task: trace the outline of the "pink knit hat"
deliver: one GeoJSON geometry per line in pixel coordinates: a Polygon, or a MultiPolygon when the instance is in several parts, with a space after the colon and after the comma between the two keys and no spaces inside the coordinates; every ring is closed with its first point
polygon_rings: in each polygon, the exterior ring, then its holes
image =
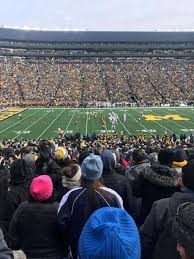
{"type": "Polygon", "coordinates": [[[43,201],[44,201],[50,198],[52,194],[53,190],[53,184],[51,178],[47,175],[42,175],[33,179],[30,188],[30,193],[34,200],[43,201]]]}

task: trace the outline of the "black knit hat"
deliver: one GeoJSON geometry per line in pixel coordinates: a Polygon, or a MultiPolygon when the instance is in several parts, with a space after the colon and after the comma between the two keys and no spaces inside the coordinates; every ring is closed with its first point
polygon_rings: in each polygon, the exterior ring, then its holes
{"type": "Polygon", "coordinates": [[[183,167],[182,172],[182,179],[184,186],[193,191],[194,191],[194,161],[189,162],[186,166],[183,167]]]}
{"type": "Polygon", "coordinates": [[[163,165],[168,164],[172,164],[173,160],[173,151],[171,149],[167,148],[163,149],[161,149],[158,155],[158,159],[160,163],[161,164],[165,164],[163,165]]]}
{"type": "Polygon", "coordinates": [[[187,158],[188,160],[186,153],[184,149],[176,149],[174,152],[173,166],[174,165],[180,167],[182,167],[186,165],[187,163],[187,158]]]}
{"type": "Polygon", "coordinates": [[[194,203],[185,203],[180,206],[179,207],[177,210],[176,216],[173,223],[173,234],[177,241],[181,246],[185,248],[186,252],[191,256],[194,256],[194,203]]]}

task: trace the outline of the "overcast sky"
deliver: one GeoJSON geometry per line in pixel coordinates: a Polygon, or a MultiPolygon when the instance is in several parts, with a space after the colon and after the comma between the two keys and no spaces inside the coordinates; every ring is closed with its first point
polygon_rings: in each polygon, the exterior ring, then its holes
{"type": "Polygon", "coordinates": [[[6,25],[12,27],[17,26],[21,27],[26,26],[51,29],[71,29],[104,30],[121,30],[119,31],[142,30],[194,30],[194,0],[4,0],[0,0],[0,25],[6,25]]]}

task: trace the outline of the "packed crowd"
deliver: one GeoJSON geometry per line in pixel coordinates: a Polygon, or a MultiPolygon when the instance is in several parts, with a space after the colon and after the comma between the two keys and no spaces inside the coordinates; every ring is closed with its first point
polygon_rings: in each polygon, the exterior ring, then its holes
{"type": "Polygon", "coordinates": [[[76,106],[99,105],[103,103],[109,102],[113,104],[123,102],[135,102],[141,105],[180,104],[180,102],[189,103],[193,101],[193,82],[194,78],[193,73],[193,61],[185,59],[151,59],[145,58],[127,59],[127,62],[123,63],[121,61],[105,63],[98,63],[98,61],[91,63],[68,63],[61,59],[54,58],[50,59],[46,58],[42,59],[15,57],[0,57],[0,72],[1,106],[15,105],[32,106],[54,106],[76,106]]]}
{"type": "Polygon", "coordinates": [[[0,146],[0,259],[63,259],[67,258],[96,259],[100,258],[105,259],[115,258],[130,259],[178,259],[194,259],[194,137],[181,136],[148,137],[142,136],[130,137],[112,135],[88,136],[82,139],[77,135],[63,139],[53,140],[30,141],[2,140],[0,146]]]}

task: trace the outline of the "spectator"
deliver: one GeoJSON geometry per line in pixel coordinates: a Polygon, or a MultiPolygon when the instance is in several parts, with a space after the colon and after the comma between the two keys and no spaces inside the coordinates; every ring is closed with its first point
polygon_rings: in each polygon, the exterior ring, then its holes
{"type": "Polygon", "coordinates": [[[194,204],[188,202],[182,204],[178,207],[173,226],[173,234],[177,242],[177,250],[179,253],[181,257],[181,259],[193,259],[194,257],[194,228],[193,224],[194,218],[194,204]]]}
{"type": "Polygon", "coordinates": [[[134,215],[133,206],[133,199],[132,190],[130,185],[125,176],[120,175],[116,173],[115,172],[114,170],[116,162],[112,152],[110,150],[106,150],[102,152],[101,156],[103,164],[103,172],[102,176],[104,185],[109,188],[113,189],[115,191],[122,197],[123,201],[123,205],[125,209],[129,214],[134,215]]]}
{"type": "Polygon", "coordinates": [[[81,170],[82,174],[81,183],[81,187],[72,190],[67,193],[64,196],[60,204],[58,214],[58,221],[60,229],[63,234],[65,242],[69,245],[73,258],[77,258],[78,248],[78,243],[81,232],[87,220],[92,213],[96,210],[103,207],[123,207],[123,203],[121,197],[114,191],[110,189],[105,187],[101,184],[100,179],[102,175],[103,168],[103,164],[101,158],[96,155],[91,155],[86,157],[82,163],[81,170]]]}
{"type": "Polygon", "coordinates": [[[29,181],[28,172],[26,168],[26,165],[23,159],[17,159],[19,160],[15,160],[11,165],[10,172],[11,176],[10,189],[8,193],[8,197],[10,204],[10,217],[12,217],[15,211],[18,207],[23,201],[27,200],[28,196],[29,181]]]}
{"type": "Polygon", "coordinates": [[[11,219],[10,210],[10,203],[8,199],[8,176],[6,172],[0,172],[0,227],[3,232],[3,233],[5,237],[6,242],[9,242],[9,236],[8,229],[9,223],[11,219]]]}
{"type": "Polygon", "coordinates": [[[19,206],[14,215],[10,224],[10,233],[13,239],[12,248],[17,250],[20,249],[24,251],[28,259],[62,259],[65,255],[65,246],[60,235],[58,231],[57,222],[57,216],[58,204],[55,200],[53,196],[53,185],[52,181],[50,177],[46,175],[43,175],[33,179],[30,188],[30,196],[29,200],[24,202],[19,206]]]}
{"type": "Polygon", "coordinates": [[[179,148],[180,149],[176,149],[174,152],[173,167],[176,169],[177,173],[181,175],[182,173],[182,169],[186,164],[187,166],[187,159],[188,159],[186,154],[184,150],[179,148]]]}
{"type": "Polygon", "coordinates": [[[176,242],[173,236],[172,229],[173,218],[176,214],[177,208],[182,204],[188,202],[194,202],[194,163],[189,164],[183,168],[181,188],[181,192],[175,192],[172,197],[156,201],[153,205],[151,211],[140,230],[141,239],[142,247],[142,259],[161,259],[165,258],[176,259],[178,255],[176,248],[176,242]]]}
{"type": "Polygon", "coordinates": [[[132,189],[134,194],[136,195],[137,189],[136,191],[137,185],[136,187],[136,182],[139,176],[145,168],[150,167],[150,165],[148,157],[149,156],[145,153],[146,152],[140,149],[136,149],[138,150],[134,150],[133,155],[133,165],[127,173],[127,177],[128,177],[132,185],[132,189]]]}
{"type": "Polygon", "coordinates": [[[53,182],[54,187],[57,191],[61,184],[62,176],[61,172],[61,168],[54,160],[52,156],[52,146],[50,142],[46,140],[42,140],[39,144],[39,156],[35,163],[36,167],[36,171],[35,172],[37,175],[48,174],[51,178],[53,182]]]}
{"type": "Polygon", "coordinates": [[[154,202],[163,198],[171,197],[174,192],[179,191],[180,178],[175,170],[171,168],[173,160],[173,151],[168,149],[161,149],[158,156],[159,164],[154,164],[150,167],[145,168],[145,169],[139,177],[136,186],[137,186],[136,193],[137,196],[142,197],[142,203],[140,215],[140,225],[143,224],[151,209],[154,202]]]}
{"type": "Polygon", "coordinates": [[[140,240],[138,231],[136,226],[133,220],[124,210],[116,208],[101,208],[92,214],[86,223],[81,234],[79,244],[79,251],[80,259],[84,259],[89,258],[96,259],[100,258],[107,259],[113,258],[132,259],[140,259],[141,254],[140,249],[140,240]]]}
{"type": "Polygon", "coordinates": [[[154,163],[158,163],[158,154],[155,152],[151,153],[149,155],[149,160],[151,165],[156,164],[154,163]]]}
{"type": "Polygon", "coordinates": [[[59,188],[58,200],[61,201],[62,197],[70,190],[75,188],[80,187],[81,171],[81,169],[79,165],[75,164],[70,164],[70,165],[63,168],[62,171],[62,184],[61,188],[59,188]]]}

